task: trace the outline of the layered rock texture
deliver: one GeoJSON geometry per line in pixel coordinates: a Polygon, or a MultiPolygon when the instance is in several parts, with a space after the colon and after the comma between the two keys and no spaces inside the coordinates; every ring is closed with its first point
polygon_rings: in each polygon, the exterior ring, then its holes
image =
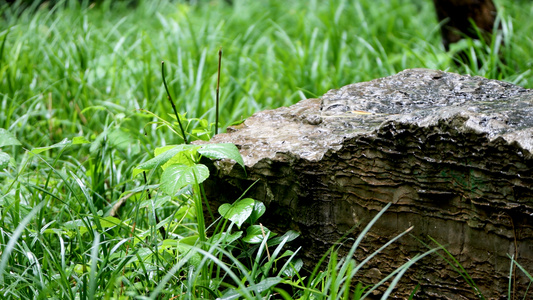
{"type": "MultiPolygon", "coordinates": [[[[211,143],[232,142],[239,148],[246,164],[246,173],[232,161],[215,161],[210,167],[213,174],[206,187],[212,203],[232,202],[252,185],[246,196],[262,201],[267,205],[267,214],[260,221],[274,230],[295,229],[303,233],[299,240],[306,263],[310,266],[356,224],[362,224],[348,235],[354,238],[377,212],[388,203],[394,203],[365,238],[355,257],[359,262],[406,228],[414,226],[410,236],[405,236],[368,263],[358,279],[370,284],[385,276],[416,254],[428,250],[422,243],[435,247],[430,237],[442,244],[460,262],[486,298],[506,298],[510,277],[513,282],[512,292],[522,298],[529,282],[520,270],[509,276],[512,255],[526,270],[533,272],[533,91],[504,82],[423,69],[411,69],[389,77],[350,85],[329,92],[320,99],[306,99],[292,106],[257,113],[237,127],[233,127],[211,139],[211,143]]],[[[473,290],[450,264],[435,254],[423,259],[407,272],[395,292],[396,297],[405,298],[419,284],[418,298],[477,299],[473,290]]],[[[350,243],[345,241],[341,249],[348,250],[350,243]]]]}

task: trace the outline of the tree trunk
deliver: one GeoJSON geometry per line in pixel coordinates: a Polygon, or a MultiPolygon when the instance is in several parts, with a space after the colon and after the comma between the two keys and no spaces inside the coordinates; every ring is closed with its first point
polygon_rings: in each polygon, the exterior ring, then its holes
{"type": "Polygon", "coordinates": [[[486,42],[490,42],[490,35],[492,34],[497,13],[497,11],[492,0],[434,0],[434,2],[439,22],[445,22],[441,28],[442,36],[442,41],[445,48],[448,52],[451,43],[454,43],[466,36],[471,38],[478,39],[479,35],[476,31],[475,26],[479,29],[486,42]],[[475,27],[471,24],[474,23],[475,27]]]}

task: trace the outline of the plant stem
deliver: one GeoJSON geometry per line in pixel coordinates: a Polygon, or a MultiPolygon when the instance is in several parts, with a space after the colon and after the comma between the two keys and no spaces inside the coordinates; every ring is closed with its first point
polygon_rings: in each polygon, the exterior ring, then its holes
{"type": "MultiPolygon", "coordinates": [[[[207,240],[205,230],[205,222],[202,201],[202,195],[200,187],[200,184],[196,183],[193,186],[193,194],[196,211],[197,215],[198,233],[200,245],[200,249],[207,251],[207,246],[206,244],[207,240]]],[[[208,273],[209,269],[207,264],[203,264],[202,269],[201,276],[202,284],[206,284],[208,281],[208,273]]],[[[195,180],[197,175],[194,174],[195,180]]]]}
{"type": "Polygon", "coordinates": [[[173,100],[171,96],[166,82],[165,75],[164,61],[161,62],[162,66],[162,77],[164,85],[167,95],[167,97],[170,102],[174,112],[179,125],[180,129],[182,133],[185,144],[189,144],[184,130],[182,125],[173,100]]]}
{"type": "Polygon", "coordinates": [[[216,107],[215,126],[215,135],[218,134],[219,114],[219,92],[220,82],[221,66],[222,48],[220,48],[218,52],[219,57],[218,64],[217,84],[216,91],[216,107]]]}

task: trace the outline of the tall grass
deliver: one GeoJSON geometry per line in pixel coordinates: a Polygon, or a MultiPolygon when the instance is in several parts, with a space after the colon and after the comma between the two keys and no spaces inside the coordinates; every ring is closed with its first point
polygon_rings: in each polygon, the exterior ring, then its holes
{"type": "Polygon", "coordinates": [[[180,2],[142,1],[134,8],[123,2],[104,1],[99,5],[87,5],[87,1],[58,1],[65,4],[52,8],[35,5],[21,12],[16,5],[1,4],[0,39],[2,43],[0,78],[0,98],[2,102],[0,125],[29,138],[34,146],[51,144],[71,135],[89,135],[101,132],[106,117],[123,113],[132,118],[126,125],[137,131],[145,124],[133,110],[141,108],[163,115],[168,112],[157,66],[163,59],[168,65],[169,84],[180,109],[195,117],[208,116],[214,120],[213,104],[216,84],[217,50],[222,46],[224,54],[221,83],[221,122],[223,127],[258,110],[292,104],[303,98],[320,96],[328,90],[348,84],[393,74],[406,68],[423,67],[462,72],[506,80],[529,87],[533,86],[529,73],[531,69],[532,25],[526,21],[531,12],[531,7],[512,2],[503,2],[499,5],[505,45],[500,50],[508,66],[498,69],[489,62],[499,56],[490,53],[490,45],[470,45],[473,51],[489,50],[481,68],[455,66],[440,44],[439,30],[431,1],[294,1],[266,0],[262,1],[235,1],[234,6],[226,5],[224,1],[206,1],[200,5],[190,5],[180,2]]]}

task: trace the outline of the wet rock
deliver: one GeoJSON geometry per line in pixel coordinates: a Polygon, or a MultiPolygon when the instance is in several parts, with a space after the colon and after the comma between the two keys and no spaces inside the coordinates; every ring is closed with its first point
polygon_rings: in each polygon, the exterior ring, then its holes
{"type": "MultiPolygon", "coordinates": [[[[429,236],[442,244],[456,257],[487,298],[498,298],[507,294],[511,255],[529,271],[533,270],[533,91],[503,82],[430,70],[412,69],[388,77],[350,85],[328,92],[320,99],[306,99],[292,106],[256,113],[237,128],[228,128],[228,133],[216,135],[211,143],[232,142],[238,146],[246,164],[246,174],[231,161],[216,161],[211,165],[212,177],[205,187],[213,204],[232,201],[252,185],[246,196],[262,201],[269,207],[261,222],[275,230],[297,229],[303,234],[299,240],[305,261],[310,266],[356,224],[365,224],[388,202],[394,203],[366,237],[355,255],[359,261],[410,226],[414,226],[411,236],[405,236],[371,261],[361,273],[360,280],[371,285],[379,274],[387,274],[416,254],[426,250],[421,241],[435,247],[429,236]]],[[[417,295],[423,298],[471,299],[475,297],[472,289],[456,271],[440,257],[434,255],[423,260],[407,272],[395,292],[400,299],[409,295],[418,283],[421,287],[417,295]]],[[[520,270],[513,277],[517,295],[523,296],[529,282],[520,270]]],[[[350,236],[356,237],[363,226],[359,226],[350,236]]]]}

